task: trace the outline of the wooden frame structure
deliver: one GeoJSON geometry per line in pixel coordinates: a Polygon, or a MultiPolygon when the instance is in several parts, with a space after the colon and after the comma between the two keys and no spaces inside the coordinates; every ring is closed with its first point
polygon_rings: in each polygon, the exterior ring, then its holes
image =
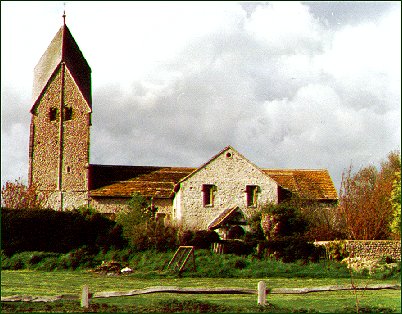
{"type": "Polygon", "coordinates": [[[195,259],[194,250],[194,246],[180,246],[169,263],[167,267],[167,269],[171,268],[172,269],[180,274],[183,272],[186,265],[190,258],[191,257],[193,266],[191,270],[196,271],[195,259]]]}

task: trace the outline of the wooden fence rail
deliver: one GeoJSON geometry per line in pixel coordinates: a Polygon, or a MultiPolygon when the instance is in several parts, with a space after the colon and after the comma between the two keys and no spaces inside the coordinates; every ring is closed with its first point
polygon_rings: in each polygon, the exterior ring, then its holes
{"type": "Polygon", "coordinates": [[[266,294],[303,294],[321,292],[349,290],[376,290],[387,289],[400,290],[401,286],[398,284],[393,285],[387,284],[368,285],[359,287],[350,285],[346,286],[330,286],[295,288],[267,288],[265,281],[260,281],[257,286],[257,290],[253,289],[233,288],[200,288],[168,286],[158,286],[141,289],[137,289],[124,292],[119,291],[99,292],[91,293],[88,286],[84,286],[80,295],[36,296],[15,296],[1,297],[1,302],[51,302],[59,300],[81,300],[81,307],[88,307],[91,299],[100,298],[120,297],[131,296],[154,293],[166,293],[191,294],[258,294],[257,303],[264,306],[266,299],[266,294]]]}

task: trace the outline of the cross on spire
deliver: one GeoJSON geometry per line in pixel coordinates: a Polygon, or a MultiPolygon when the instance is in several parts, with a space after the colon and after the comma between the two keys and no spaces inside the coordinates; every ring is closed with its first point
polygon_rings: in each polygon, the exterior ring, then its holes
{"type": "Polygon", "coordinates": [[[66,3],[64,1],[64,6],[63,17],[62,15],[63,19],[63,24],[66,25],[66,18],[65,7],[66,3]]]}

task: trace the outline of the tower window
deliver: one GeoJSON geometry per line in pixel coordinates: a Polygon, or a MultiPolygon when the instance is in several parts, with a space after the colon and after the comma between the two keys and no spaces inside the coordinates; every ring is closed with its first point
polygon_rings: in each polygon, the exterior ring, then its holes
{"type": "Polygon", "coordinates": [[[55,121],[57,118],[57,108],[52,107],[52,108],[49,109],[49,120],[51,121],[55,121]]]}
{"type": "Polygon", "coordinates": [[[216,189],[217,188],[213,185],[209,184],[205,184],[202,186],[203,198],[203,206],[205,207],[209,206],[213,206],[214,200],[214,192],[216,189]]]}
{"type": "Polygon", "coordinates": [[[69,173],[71,173],[71,167],[69,166],[66,167],[66,172],[69,173]]]}
{"type": "Polygon", "coordinates": [[[247,184],[246,189],[247,207],[252,207],[257,206],[257,198],[258,186],[252,185],[248,185],[247,184]]]}
{"type": "Polygon", "coordinates": [[[72,107],[65,107],[64,110],[65,118],[64,116],[65,121],[71,120],[72,118],[72,116],[73,112],[72,107]]]}

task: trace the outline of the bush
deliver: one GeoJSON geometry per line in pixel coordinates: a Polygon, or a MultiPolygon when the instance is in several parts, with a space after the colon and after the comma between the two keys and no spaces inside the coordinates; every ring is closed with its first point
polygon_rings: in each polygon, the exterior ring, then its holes
{"type": "Polygon", "coordinates": [[[16,270],[28,268],[31,269],[35,269],[40,262],[44,259],[58,255],[53,253],[39,252],[22,252],[12,255],[14,256],[8,257],[5,255],[2,256],[2,269],[7,269],[16,270]]]}
{"type": "Polygon", "coordinates": [[[331,241],[329,242],[325,245],[328,256],[328,258],[333,259],[337,261],[340,261],[350,256],[347,248],[346,241],[339,240],[341,241],[331,241]]]}
{"type": "Polygon", "coordinates": [[[246,255],[253,253],[254,247],[250,245],[250,244],[240,240],[223,240],[219,242],[223,245],[223,253],[225,254],[246,255]]]}
{"type": "Polygon", "coordinates": [[[196,231],[185,231],[182,236],[180,240],[180,245],[186,245],[193,246],[197,249],[210,249],[212,243],[215,243],[220,241],[220,237],[219,236],[215,231],[205,230],[200,230],[196,231]]]}
{"type": "Polygon", "coordinates": [[[85,245],[92,248],[107,250],[113,246],[120,247],[124,246],[124,242],[121,236],[121,229],[112,221],[98,213],[93,214],[83,213],[78,211],[60,212],[49,209],[47,210],[28,210],[2,209],[2,228],[1,232],[2,242],[2,248],[5,254],[9,256],[19,252],[28,251],[33,251],[65,253],[85,245]],[[58,239],[54,242],[52,239],[58,239]]]}
{"type": "Polygon", "coordinates": [[[311,261],[315,262],[318,261],[321,254],[321,249],[317,247],[310,243],[303,237],[293,236],[295,237],[283,237],[278,239],[265,241],[260,244],[262,249],[265,253],[266,256],[271,256],[286,263],[293,262],[297,260],[311,261]]]}

